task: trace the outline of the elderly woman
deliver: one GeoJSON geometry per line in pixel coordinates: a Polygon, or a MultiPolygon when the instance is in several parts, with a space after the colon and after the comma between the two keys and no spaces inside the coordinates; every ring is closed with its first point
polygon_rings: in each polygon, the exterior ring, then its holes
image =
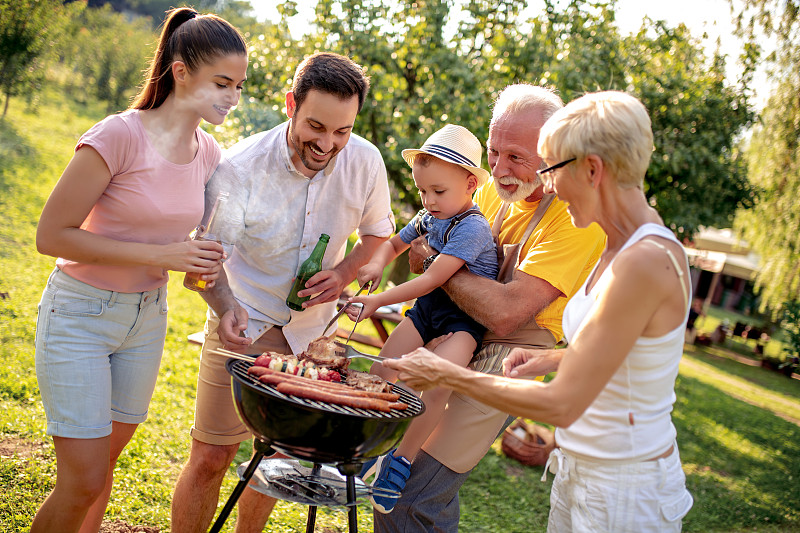
{"type": "Polygon", "coordinates": [[[554,475],[548,531],[574,531],[655,532],[680,531],[682,519],[694,503],[685,487],[671,414],[690,296],[687,261],[683,248],[644,197],[643,181],[654,145],[650,120],[643,104],[628,94],[612,91],[586,94],[555,113],[542,128],[537,149],[549,166],[538,173],[544,184],[566,202],[574,224],[581,228],[597,222],[608,236],[606,249],[592,274],[566,307],[563,320],[567,349],[549,351],[516,349],[504,361],[505,377],[481,374],[450,363],[421,348],[384,364],[400,372],[399,377],[416,390],[444,386],[516,415],[556,425],[557,447],[547,463],[554,475]],[[541,375],[558,369],[556,377],[547,383],[517,378],[541,375]]]}

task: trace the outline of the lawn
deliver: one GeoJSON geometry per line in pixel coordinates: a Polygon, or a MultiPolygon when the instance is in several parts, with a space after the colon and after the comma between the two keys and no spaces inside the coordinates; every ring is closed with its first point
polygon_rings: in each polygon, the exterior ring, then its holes
{"type": "MultiPolygon", "coordinates": [[[[0,489],[6,494],[0,501],[0,532],[24,532],[55,479],[55,463],[50,439],[44,435],[45,423],[35,379],[33,345],[38,300],[54,260],[37,254],[34,243],[35,227],[45,199],[63,169],[80,134],[104,115],[101,106],[86,108],[64,100],[56,90],[49,90],[38,113],[29,111],[17,100],[12,101],[8,116],[0,125],[0,210],[4,222],[0,227],[0,293],[8,293],[0,302],[0,489]]],[[[800,531],[800,382],[765,369],[740,363],[726,347],[688,347],[680,371],[674,415],[684,467],[696,504],[683,523],[685,532],[756,532],[800,531]]],[[[169,531],[169,508],[174,480],[187,457],[199,347],[186,342],[187,335],[202,328],[205,307],[197,295],[182,288],[177,274],[169,284],[170,323],[162,369],[147,423],[142,425],[120,460],[107,518],[169,531]]],[[[540,483],[542,469],[526,467],[502,456],[497,442],[461,490],[462,532],[534,532],[545,531],[550,480],[540,483]]],[[[305,531],[306,507],[281,501],[266,530],[278,532],[305,531]]],[[[348,518],[341,509],[321,508],[317,520],[317,531],[346,531],[348,518]]],[[[359,506],[359,531],[371,531],[371,515],[367,504],[359,506]]],[[[222,491],[224,504],[237,479],[232,467],[222,491]]],[[[250,443],[244,444],[237,463],[249,457],[250,443]]],[[[233,520],[228,521],[225,531],[231,531],[233,520]]]]}

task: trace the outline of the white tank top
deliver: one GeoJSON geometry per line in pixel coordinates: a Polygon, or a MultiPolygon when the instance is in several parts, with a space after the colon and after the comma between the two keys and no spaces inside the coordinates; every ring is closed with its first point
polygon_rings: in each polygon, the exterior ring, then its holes
{"type": "MultiPolygon", "coordinates": [[[[661,337],[639,337],[622,364],[587,410],[569,428],[556,428],[556,441],[561,448],[575,455],[602,460],[628,462],[643,461],[663,453],[674,442],[676,431],[671,419],[671,412],[676,398],[674,386],[683,349],[685,324],[688,313],[689,297],[686,293],[687,313],[682,322],[673,330],[661,337]]],[[[610,273],[613,263],[613,259],[587,295],[586,287],[592,275],[588,277],[582,288],[568,302],[563,317],[563,330],[570,343],[582,324],[594,311],[597,296],[610,281],[610,273]]],[[[659,236],[679,243],[669,228],[656,224],[648,223],[638,228],[623,246],[620,252],[647,236],[659,236]]],[[[681,277],[689,270],[684,256],[681,267],[672,256],[673,262],[681,277]]]]}

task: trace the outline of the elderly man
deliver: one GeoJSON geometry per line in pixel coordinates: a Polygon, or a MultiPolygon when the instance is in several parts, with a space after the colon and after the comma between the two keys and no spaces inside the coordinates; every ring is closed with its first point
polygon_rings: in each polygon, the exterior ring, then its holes
{"type": "MultiPolygon", "coordinates": [[[[218,189],[230,191],[232,239],[236,246],[213,290],[201,293],[209,308],[201,359],[190,456],[179,477],[172,504],[172,531],[179,533],[206,531],[216,510],[221,483],[242,441],[252,437],[235,412],[224,358],[213,352],[219,347],[251,354],[273,351],[280,353],[300,353],[319,335],[335,311],[337,296],[394,230],[385,166],[377,148],[352,132],[356,117],[364,102],[370,84],[361,67],[348,58],[332,53],[317,53],[305,59],[296,69],[291,92],[286,93],[286,111],[290,121],[241,141],[227,151],[209,183],[206,198],[214,198],[218,189]],[[312,296],[301,311],[290,310],[285,302],[299,264],[307,258],[322,232],[330,236],[321,271],[309,279],[299,297],[312,296]],[[357,231],[360,241],[345,256],[348,237],[357,231]]],[[[236,531],[261,531],[276,501],[247,487],[240,499],[236,531]]]]}
{"type": "MultiPolygon", "coordinates": [[[[582,230],[573,226],[565,204],[552,194],[545,194],[536,172],[543,165],[537,149],[540,128],[551,115],[563,106],[561,99],[548,89],[525,84],[508,86],[499,96],[494,106],[487,144],[488,159],[494,180],[477,191],[475,201],[493,226],[493,232],[504,252],[504,260],[498,280],[483,279],[462,269],[443,286],[456,304],[488,329],[480,351],[469,364],[472,369],[502,375],[502,359],[515,347],[551,349],[563,335],[561,321],[566,301],[580,287],[599,258],[605,243],[605,235],[596,224],[582,230]]],[[[410,477],[392,514],[374,513],[375,531],[379,533],[409,531],[457,531],[459,519],[458,491],[503,427],[507,417],[506,413],[454,392],[441,421],[412,463],[410,477]]],[[[410,258],[413,270],[420,271],[420,264],[434,252],[418,239],[412,247],[410,258]]]]}

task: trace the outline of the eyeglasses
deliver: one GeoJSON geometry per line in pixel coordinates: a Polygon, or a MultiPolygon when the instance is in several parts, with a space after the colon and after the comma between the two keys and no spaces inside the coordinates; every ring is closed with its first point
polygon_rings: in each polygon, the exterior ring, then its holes
{"type": "Polygon", "coordinates": [[[559,169],[576,160],[577,158],[573,157],[566,160],[560,162],[553,165],[540,170],[536,171],[537,175],[543,183],[549,186],[551,182],[547,175],[558,169],[559,169]]]}

